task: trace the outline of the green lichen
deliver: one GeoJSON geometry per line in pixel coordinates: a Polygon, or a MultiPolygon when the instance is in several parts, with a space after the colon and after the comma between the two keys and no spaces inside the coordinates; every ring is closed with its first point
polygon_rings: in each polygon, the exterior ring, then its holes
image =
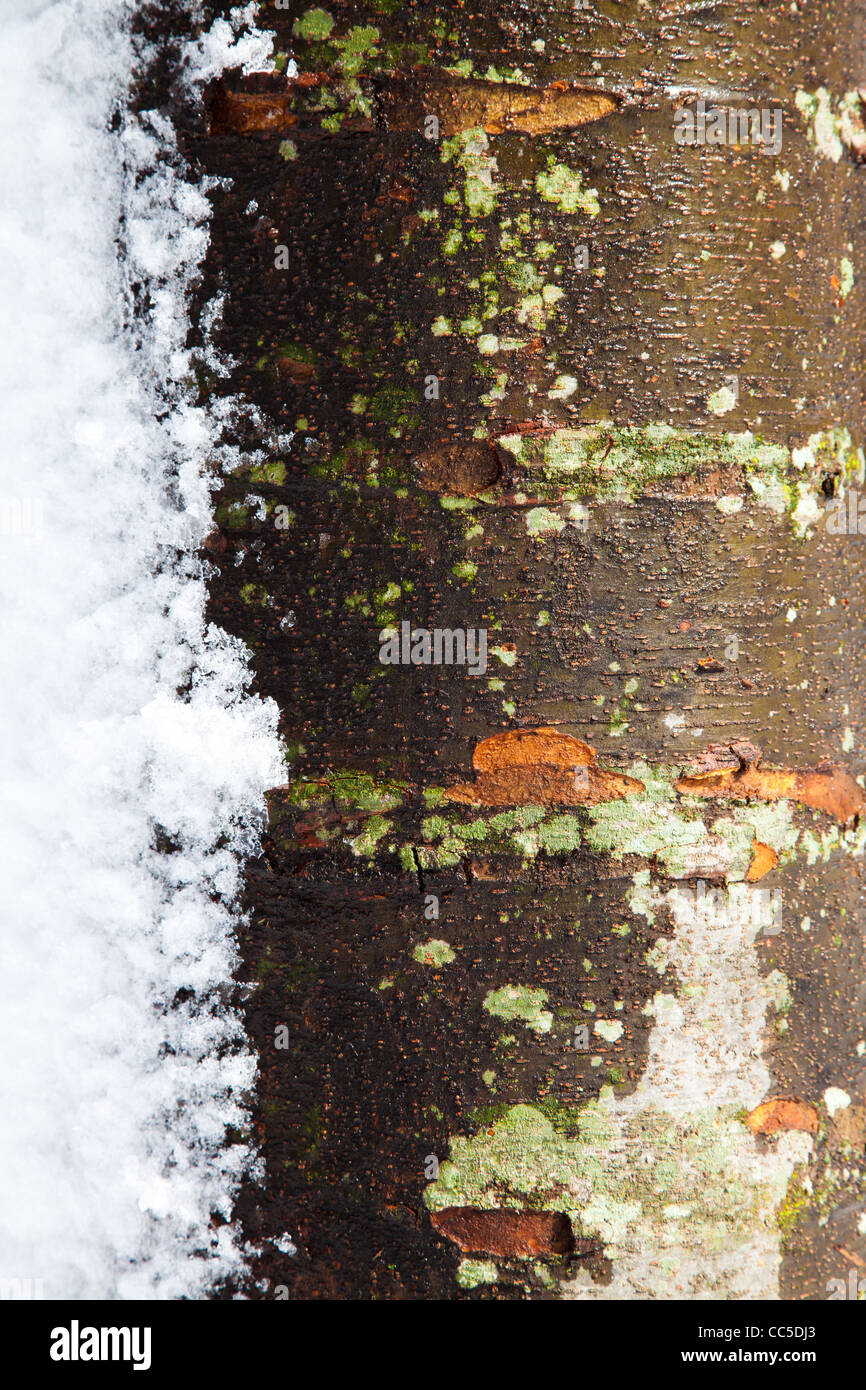
{"type": "Polygon", "coordinates": [[[475,579],[477,572],[477,565],[470,561],[466,560],[455,563],[452,567],[452,573],[459,579],[469,582],[475,579]]]}
{"type": "Polygon", "coordinates": [[[443,940],[433,938],[416,945],[412,953],[414,959],[420,964],[439,969],[452,962],[456,959],[455,953],[451,946],[443,940]]]}
{"type": "Polygon", "coordinates": [[[730,412],[737,405],[737,396],[729,386],[722,386],[707,397],[707,407],[714,415],[720,415],[730,412]]]}
{"type": "Polygon", "coordinates": [[[551,532],[560,532],[564,530],[566,524],[562,517],[547,508],[539,507],[530,510],[526,513],[525,520],[526,530],[530,536],[539,536],[551,532]]]}
{"type": "Polygon", "coordinates": [[[484,1009],[493,1016],[509,1022],[520,1021],[527,1027],[539,1035],[550,1031],[554,1016],[543,1008],[548,998],[546,991],[519,985],[506,985],[488,993],[483,1002],[484,1009]]]}
{"type": "Polygon", "coordinates": [[[458,134],[441,142],[440,157],[444,163],[454,161],[464,174],[463,199],[469,217],[487,216],[494,211],[499,191],[496,176],[497,166],[495,157],[489,155],[489,139],[483,129],[477,128],[458,134]]]}
{"type": "MultiPolygon", "coordinates": [[[[518,1104],[472,1138],[452,1137],[449,1159],[440,1166],[437,1180],[427,1188],[425,1199],[431,1210],[460,1206],[564,1211],[580,1238],[600,1237],[609,1257],[640,1258],[642,1250],[651,1250],[656,1280],[664,1284],[681,1265],[697,1259],[704,1265],[703,1278],[712,1282],[709,1258],[720,1254],[721,1280],[737,1251],[751,1242],[785,1194],[785,1170],[740,1171],[735,1158],[743,1143],[743,1128],[733,1106],[695,1110],[675,1117],[648,1106],[632,1114],[618,1107],[610,1087],[603,1088],[599,1101],[549,1119],[537,1106],[518,1104]],[[665,1258],[671,1261],[669,1270],[660,1268],[665,1258]]],[[[707,1286],[704,1293],[725,1291],[707,1286]]]]}
{"type": "Polygon", "coordinates": [[[744,879],[752,860],[752,848],[755,838],[770,845],[781,855],[791,852],[800,834],[792,821],[793,807],[791,802],[732,804],[730,812],[715,819],[708,828],[704,818],[708,807],[702,798],[677,795],[674,783],[679,773],[673,769],[653,768],[641,761],[632,767],[629,774],[643,781],[646,790],[621,801],[601,803],[589,809],[590,824],[585,833],[586,843],[593,849],[621,858],[629,854],[652,859],[674,877],[684,877],[702,872],[722,872],[730,882],[744,879]]]}
{"type": "Polygon", "coordinates": [[[334,26],[334,19],[328,12],[321,8],[316,7],[306,11],[294,24],[292,32],[297,37],[307,41],[322,41],[328,38],[334,26]]]}
{"type": "Polygon", "coordinates": [[[818,154],[835,162],[839,161],[846,146],[850,145],[854,135],[862,131],[860,98],[855,90],[850,91],[835,103],[829,90],[823,86],[810,93],[801,89],[795,93],[795,104],[807,126],[808,139],[814,146],[818,154]]]}
{"type": "Polygon", "coordinates": [[[268,603],[268,596],[267,591],[263,586],[253,583],[247,583],[240,588],[239,592],[239,596],[244,604],[251,606],[266,607],[268,603]]]}
{"type": "Polygon", "coordinates": [[[357,857],[373,857],[377,850],[379,841],[393,829],[393,824],[388,818],[381,816],[372,816],[366,823],[363,830],[355,839],[350,842],[352,851],[357,857]]]}
{"type": "Polygon", "coordinates": [[[618,1020],[596,1020],[593,1026],[596,1033],[606,1041],[610,1043],[616,1042],[622,1036],[623,1030],[623,1024],[618,1020]]]}
{"type": "Polygon", "coordinates": [[[258,482],[281,486],[285,484],[286,476],[286,466],[281,460],[276,460],[253,467],[250,471],[249,476],[251,482],[258,482]]]}
{"type": "MultiPolygon", "coordinates": [[[[577,816],[570,814],[560,814],[546,819],[534,829],[534,836],[537,849],[551,855],[568,855],[579,847],[583,838],[580,820],[577,816]]],[[[524,839],[524,849],[528,844],[524,839]]]]}
{"type": "MultiPolygon", "coordinates": [[[[489,850],[533,858],[540,852],[556,855],[570,854],[583,845],[621,860],[631,855],[649,860],[671,877],[681,878],[700,873],[723,874],[731,882],[743,881],[752,862],[754,840],[770,845],[784,861],[799,846],[812,859],[826,857],[837,847],[845,847],[849,853],[863,853],[866,827],[843,834],[831,825],[820,832],[802,831],[793,823],[793,802],[731,802],[723,815],[715,815],[712,803],[703,798],[678,795],[674,786],[679,769],[653,767],[641,761],[630,766],[628,774],[644,782],[644,791],[573,812],[554,811],[528,806],[463,821],[455,810],[429,817],[421,824],[425,843],[416,847],[424,867],[455,865],[473,847],[483,844],[489,850]]],[[[636,875],[633,895],[647,904],[646,883],[636,875]]],[[[649,906],[645,914],[653,921],[649,906]]]]}
{"type": "Polygon", "coordinates": [[[337,41],[338,46],[342,47],[345,53],[365,53],[380,40],[380,30],[373,26],[352,26],[348,31],[344,39],[337,41]]]}
{"type": "Polygon", "coordinates": [[[232,529],[246,528],[250,523],[250,508],[238,501],[222,503],[216,508],[214,518],[217,525],[232,529]]]}
{"type": "Polygon", "coordinates": [[[847,298],[853,288],[855,276],[852,263],[848,258],[842,257],[840,264],[840,295],[843,300],[847,298]]]}
{"type": "Polygon", "coordinates": [[[568,166],[557,162],[554,156],[549,156],[547,169],[536,176],[536,189],[543,199],[556,205],[563,212],[571,214],[578,212],[583,212],[591,216],[598,216],[600,208],[597,192],[593,189],[584,189],[581,174],[568,166]]]}
{"type": "Polygon", "coordinates": [[[378,782],[369,774],[348,770],[329,774],[327,783],[336,805],[341,808],[349,808],[369,812],[375,812],[391,810],[402,804],[406,796],[407,788],[404,782],[392,780],[378,782]]]}
{"type": "Polygon", "coordinates": [[[407,792],[406,783],[395,780],[376,781],[369,773],[346,769],[329,773],[325,778],[312,780],[301,775],[290,783],[285,795],[288,804],[302,806],[320,805],[325,806],[332,804],[341,810],[350,810],[368,813],[394,810],[404,802],[407,792]]]}
{"type": "MultiPolygon", "coordinates": [[[[495,442],[513,457],[516,467],[527,475],[527,487],[536,496],[576,502],[579,498],[628,500],[637,498],[655,483],[722,467],[741,469],[745,484],[762,504],[782,515],[787,512],[800,533],[820,515],[821,481],[828,471],[843,472],[847,480],[862,479],[866,470],[863,449],[854,447],[849,430],[839,427],[811,435],[804,446],[795,449],[769,443],[751,433],[709,435],[677,429],[665,424],[619,427],[608,422],[556,430],[548,436],[500,435],[495,442]]],[[[497,499],[482,495],[482,503],[497,499]]]]}

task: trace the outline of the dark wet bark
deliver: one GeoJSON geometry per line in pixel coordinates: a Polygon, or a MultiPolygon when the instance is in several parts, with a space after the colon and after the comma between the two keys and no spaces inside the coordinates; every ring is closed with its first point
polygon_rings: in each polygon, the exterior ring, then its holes
{"type": "MultiPolygon", "coordinates": [[[[309,7],[266,12],[278,44],[318,79],[308,85],[232,74],[212,95],[210,131],[191,140],[189,152],[232,183],[217,195],[205,292],[226,291],[224,342],[237,366],[207,389],[242,393],[267,423],[243,441],[265,454],[259,473],[230,477],[221,495],[210,614],[253,647],[257,689],[279,702],[291,790],[275,796],[264,856],[250,867],[244,972],[256,985],[247,1016],[262,1062],[254,1131],[267,1174],[241,1201],[264,1297],[452,1298],[472,1219],[429,1217],[430,1156],[445,1160],[453,1137],[481,1134],[517,1104],[537,1105],[567,1135],[604,1086],[625,1099],[645,1074],[655,991],[678,992],[645,957],[674,927],[664,907],[653,922],[630,907],[635,874],[648,868],[655,886],[746,878],[745,869],[695,867],[624,838],[602,845],[590,835],[592,798],[562,790],[581,758],[499,769],[496,796],[438,799],[429,789],[472,786],[477,745],[507,730],[550,728],[589,745],[604,776],[638,779],[637,760],[681,774],[708,745],[754,744],[765,768],[801,770],[791,823],[817,837],[859,817],[858,788],[840,813],[801,794],[803,771],[827,762],[863,774],[862,591],[866,537],[830,534],[807,506],[861,486],[864,181],[849,140],[836,159],[817,152],[795,98],[825,85],[836,102],[866,79],[862,5],[711,5],[395,6],[329,5],[331,32],[308,43],[309,7]],[[674,141],[676,111],[687,97],[782,112],[782,149],[683,146],[674,141]],[[417,628],[487,630],[490,668],[380,664],[380,630],[407,620],[417,628]],[[547,1030],[504,1020],[483,1001],[509,983],[546,994],[547,1030]],[[504,809],[542,807],[542,819],[490,829],[482,839],[455,829],[504,809]],[[815,432],[846,428],[853,441],[816,444],[806,461],[759,454],[759,444],[800,449],[815,432]],[[514,121],[525,84],[566,115],[514,121]],[[575,1029],[596,1019],[621,1022],[619,1037],[575,1048],[575,1029]],[[466,110],[488,132],[470,144],[444,144],[466,110]],[[587,122],[581,91],[608,91],[616,107],[587,122]],[[289,1257],[268,1243],[287,1231],[299,1248],[289,1257]],[[659,422],[689,433],[674,440],[645,431],[659,422]],[[594,425],[585,448],[560,432],[594,425]]],[[[784,930],[757,938],[758,973],[786,975],[793,1001],[781,1030],[768,1017],[762,1035],[774,1095],[824,1110],[810,1163],[818,1199],[789,1199],[780,1289],[793,1298],[826,1297],[826,1282],[865,1257],[862,1112],[866,1082],[862,858],[841,848],[812,863],[802,840],[760,879],[782,894],[784,930]],[[852,1104],[831,1117],[822,1096],[841,1087],[852,1104]]],[[[525,1255],[514,1219],[484,1218],[499,1282],[477,1286],[470,1297],[549,1297],[585,1271],[601,1284],[616,1278],[616,1256],[590,1231],[543,1247],[537,1192],[523,1203],[540,1255],[525,1255]]],[[[722,794],[689,814],[707,830],[731,808],[722,794]]]]}

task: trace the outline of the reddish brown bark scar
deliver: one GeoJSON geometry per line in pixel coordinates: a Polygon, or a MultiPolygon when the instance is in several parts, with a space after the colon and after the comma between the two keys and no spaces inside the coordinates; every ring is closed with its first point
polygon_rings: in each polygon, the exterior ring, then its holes
{"type": "Polygon", "coordinates": [[[761,752],[753,744],[741,739],[729,745],[714,745],[696,761],[693,773],[680,778],[675,785],[678,792],[707,797],[770,801],[789,799],[828,813],[843,825],[848,825],[866,809],[866,795],[849,771],[838,765],[825,763],[809,769],[768,769],[760,766],[761,752]]]}
{"type": "Polygon", "coordinates": [[[499,481],[502,474],[502,465],[495,452],[487,443],[471,442],[443,446],[418,456],[413,461],[415,476],[419,486],[429,491],[467,496],[475,496],[490,489],[499,481]]]}
{"type": "Polygon", "coordinates": [[[273,74],[255,73],[241,78],[235,77],[230,84],[221,80],[213,84],[207,95],[208,132],[212,137],[232,133],[241,135],[287,131],[298,125],[299,118],[293,107],[296,99],[309,89],[328,83],[328,76],[323,73],[306,73],[294,78],[277,78],[273,74]]]}
{"type": "Polygon", "coordinates": [[[819,1127],[818,1111],[812,1106],[804,1102],[787,1098],[775,1098],[761,1103],[748,1114],[746,1123],[753,1134],[770,1135],[779,1131],[788,1131],[795,1130],[810,1133],[816,1133],[819,1127]]]}
{"type": "Polygon", "coordinates": [[[457,1245],[463,1252],[522,1258],[543,1255],[562,1255],[574,1250],[574,1239],[570,1219],[561,1212],[537,1212],[496,1209],[485,1210],[468,1207],[450,1207],[430,1214],[433,1228],[457,1245]]]}
{"type": "Polygon", "coordinates": [[[445,795],[452,801],[482,806],[501,806],[527,804],[576,806],[621,799],[644,790],[644,784],[635,779],[597,767],[597,753],[588,745],[551,727],[510,731],[492,736],[478,743],[473,754],[473,767],[477,775],[475,783],[462,783],[446,790],[445,795]]]}

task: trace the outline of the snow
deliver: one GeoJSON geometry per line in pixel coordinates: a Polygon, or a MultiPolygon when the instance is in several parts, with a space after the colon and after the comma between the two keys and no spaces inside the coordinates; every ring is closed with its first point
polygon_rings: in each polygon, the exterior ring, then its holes
{"type": "MultiPolygon", "coordinates": [[[[245,1251],[229,1219],[239,1180],[256,1155],[223,1142],[227,1125],[243,1127],[257,1063],[225,991],[236,963],[237,895],[245,857],[257,849],[266,787],[282,780],[274,705],[250,696],[246,649],[204,621],[205,578],[196,552],[212,523],[206,461],[220,451],[222,419],[195,406],[188,394],[187,299],[208,239],[206,194],[180,166],[167,120],[127,113],[123,94],[136,60],[128,29],[133,0],[18,0],[5,6],[0,37],[0,453],[0,726],[3,738],[0,814],[0,1279],[3,1289],[41,1288],[46,1298],[198,1297],[242,1265],[245,1251]],[[152,307],[146,322],[133,316],[131,285],[146,282],[152,307]]],[[[207,77],[227,63],[235,27],[223,20],[187,51],[191,78],[207,77]]],[[[246,34],[231,59],[261,66],[271,45],[267,35],[246,34]]]]}

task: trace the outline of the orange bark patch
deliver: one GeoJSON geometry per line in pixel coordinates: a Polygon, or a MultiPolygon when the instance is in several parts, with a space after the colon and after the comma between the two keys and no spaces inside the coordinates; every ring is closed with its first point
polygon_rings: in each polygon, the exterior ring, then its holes
{"type": "Polygon", "coordinates": [[[768,844],[753,840],[753,857],[746,878],[746,882],[755,882],[761,879],[778,864],[778,854],[768,844]]]}
{"type": "Polygon", "coordinates": [[[809,1133],[816,1133],[819,1127],[818,1114],[815,1108],[807,1103],[791,1099],[777,1098],[760,1104],[747,1116],[747,1125],[753,1134],[769,1135],[781,1131],[801,1131],[809,1133]]]}
{"type": "Polygon", "coordinates": [[[440,106],[448,135],[481,125],[489,135],[509,130],[535,135],[571,128],[602,118],[617,109],[618,102],[605,92],[556,81],[542,89],[514,84],[467,81],[459,91],[450,92],[440,106]]]}
{"type": "Polygon", "coordinates": [[[507,1257],[525,1257],[568,1254],[575,1247],[570,1220],[565,1214],[557,1212],[535,1212],[500,1209],[483,1210],[470,1207],[452,1207],[431,1213],[431,1222],[434,1228],[465,1252],[507,1257]]]}
{"type": "Polygon", "coordinates": [[[502,806],[527,804],[577,806],[624,798],[645,789],[642,782],[620,774],[609,772],[597,766],[597,754],[589,745],[550,727],[505,732],[483,740],[476,746],[472,762],[477,775],[475,783],[464,783],[445,790],[445,794],[452,801],[481,806],[502,806]]]}
{"type": "Polygon", "coordinates": [[[679,779],[675,786],[679,792],[708,797],[765,800],[790,799],[827,813],[846,826],[866,809],[866,795],[846,768],[832,764],[823,764],[811,769],[768,769],[760,766],[761,751],[744,740],[725,746],[714,746],[697,762],[697,771],[679,779]]]}

